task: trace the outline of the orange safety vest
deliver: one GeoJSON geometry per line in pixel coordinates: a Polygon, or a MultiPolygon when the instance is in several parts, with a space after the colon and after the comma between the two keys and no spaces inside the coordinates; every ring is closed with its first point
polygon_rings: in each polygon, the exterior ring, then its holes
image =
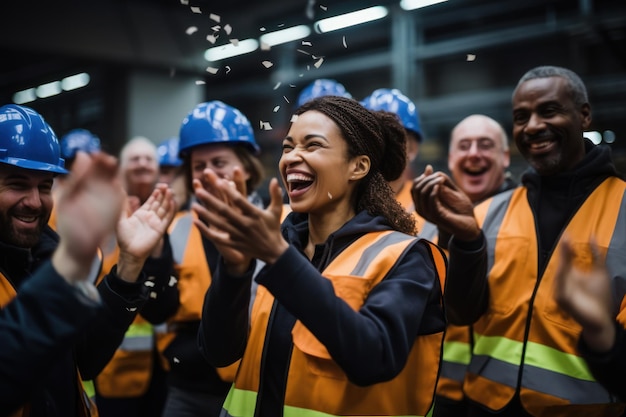
{"type": "MultiPolygon", "coordinates": [[[[205,295],[211,283],[212,278],[203,245],[201,232],[192,222],[198,217],[194,211],[180,211],[176,215],[168,230],[174,261],[175,270],[177,273],[180,305],[177,312],[168,322],[168,327],[175,328],[176,322],[200,321],[202,316],[202,309],[205,295]]],[[[236,363],[227,367],[215,369],[223,381],[233,382],[238,364],[236,363]]],[[[163,353],[175,337],[175,331],[168,330],[163,337],[157,337],[158,352],[163,353]]],[[[168,362],[163,357],[162,361],[168,362]]]]}
{"type": "MultiPolygon", "coordinates": [[[[620,415],[625,408],[593,378],[584,360],[577,351],[577,343],[582,327],[558,307],[553,295],[554,277],[559,261],[559,253],[562,243],[559,239],[543,273],[539,275],[537,262],[538,253],[535,218],[528,202],[526,188],[521,187],[497,195],[476,207],[475,213],[487,240],[489,299],[488,309],[474,325],[474,347],[464,386],[467,397],[493,410],[499,410],[506,406],[518,391],[522,405],[531,415],[539,417],[547,416],[598,415],[611,417],[620,415]]],[[[586,270],[591,266],[590,239],[595,238],[617,289],[624,288],[623,278],[626,274],[626,240],[623,235],[626,228],[626,183],[613,176],[601,183],[590,195],[573,216],[563,232],[572,243],[575,254],[575,264],[586,270]]],[[[625,326],[624,292],[614,294],[617,301],[616,310],[622,309],[617,318],[625,326]]]]}
{"type": "MultiPolygon", "coordinates": [[[[297,321],[292,331],[294,344],[289,367],[283,412],[284,417],[294,417],[306,415],[342,416],[346,415],[399,416],[425,416],[432,407],[444,332],[417,336],[403,370],[392,380],[363,387],[352,384],[324,347],[301,322],[297,321]]],[[[332,282],[338,296],[343,299],[356,311],[362,306],[372,288],[383,279],[411,244],[419,240],[415,237],[394,231],[371,232],[358,239],[335,258],[324,271],[323,275],[332,282]]],[[[233,416],[252,417],[255,411],[256,398],[258,393],[264,343],[268,322],[274,299],[270,292],[260,285],[252,311],[251,331],[246,349],[234,383],[223,406],[228,414],[233,416]]],[[[422,241],[429,246],[442,288],[446,269],[446,259],[437,246],[426,241],[422,241]]]]}
{"type": "MultiPolygon", "coordinates": [[[[95,389],[99,395],[108,398],[131,398],[143,395],[148,389],[152,375],[154,336],[153,326],[138,314],[126,332],[123,340],[111,359],[95,379],[95,389]]],[[[113,236],[103,245],[104,257],[104,268],[98,279],[99,283],[119,259],[119,248],[113,236]]]]}
{"type": "MultiPolygon", "coordinates": [[[[98,415],[97,409],[92,400],[88,397],[83,388],[82,381],[78,369],[76,369],[77,380],[76,381],[76,386],[78,391],[77,400],[78,417],[97,417],[98,415]]],[[[17,296],[17,292],[11,283],[4,274],[0,271],[0,309],[3,308],[13,300],[17,296]]],[[[29,404],[25,404],[22,409],[20,409],[11,414],[10,417],[28,417],[30,414],[30,408],[29,404]]]]}
{"type": "MultiPolygon", "coordinates": [[[[437,395],[457,402],[464,400],[463,385],[467,368],[470,362],[472,346],[471,339],[471,326],[459,326],[448,324],[445,332],[443,348],[443,354],[441,360],[441,369],[436,391],[437,395]]],[[[438,231],[437,226],[427,221],[420,230],[419,237],[438,243],[438,231]]]]}

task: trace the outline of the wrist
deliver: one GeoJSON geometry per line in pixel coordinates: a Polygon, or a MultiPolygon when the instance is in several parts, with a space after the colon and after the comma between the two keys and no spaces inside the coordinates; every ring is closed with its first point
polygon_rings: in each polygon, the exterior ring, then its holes
{"type": "Polygon", "coordinates": [[[133,283],[136,282],[141,274],[145,261],[145,259],[136,258],[136,257],[127,255],[121,252],[119,258],[117,265],[117,276],[124,281],[133,283]]]}
{"type": "Polygon", "coordinates": [[[69,284],[73,285],[77,282],[84,281],[88,278],[96,252],[90,257],[86,256],[78,258],[72,255],[64,243],[63,245],[61,242],[53,254],[51,261],[54,268],[69,284]]]}

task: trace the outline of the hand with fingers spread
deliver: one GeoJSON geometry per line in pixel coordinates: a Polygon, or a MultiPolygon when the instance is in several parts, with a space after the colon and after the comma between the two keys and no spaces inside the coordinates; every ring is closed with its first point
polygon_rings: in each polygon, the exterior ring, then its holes
{"type": "Polygon", "coordinates": [[[448,176],[442,172],[433,172],[432,166],[428,165],[423,173],[415,179],[412,191],[413,200],[417,211],[420,215],[440,228],[462,240],[470,241],[476,239],[480,233],[480,229],[474,217],[472,203],[468,196],[460,190],[448,176]]]}
{"type": "Polygon", "coordinates": [[[124,199],[124,192],[117,177],[117,162],[115,158],[103,153],[95,153],[90,157],[82,152],[78,152],[75,159],[73,171],[68,177],[66,182],[61,190],[56,204],[58,209],[57,230],[60,236],[60,245],[53,257],[53,264],[59,273],[68,280],[74,281],[86,278],[98,247],[104,237],[113,231],[121,213],[124,199]]]}
{"type": "Polygon", "coordinates": [[[124,211],[116,227],[116,234],[120,252],[117,273],[120,278],[132,282],[136,281],[145,261],[162,239],[176,212],[176,206],[172,192],[166,184],[157,184],[151,195],[146,202],[132,213],[128,210],[124,211]]]}
{"type": "Polygon", "coordinates": [[[232,273],[240,273],[245,271],[249,265],[251,259],[255,258],[271,264],[287,249],[288,245],[280,233],[280,221],[282,209],[282,193],[276,179],[272,179],[270,186],[271,202],[267,209],[262,209],[250,203],[241,191],[241,185],[236,182],[218,178],[214,172],[208,169],[205,175],[205,186],[198,180],[194,181],[194,193],[201,204],[194,204],[192,208],[198,215],[199,219],[196,224],[204,235],[214,243],[222,255],[227,266],[232,273]]]}
{"type": "Polygon", "coordinates": [[[613,345],[616,337],[615,333],[614,320],[611,310],[613,303],[609,274],[602,260],[595,242],[590,242],[592,261],[591,270],[583,271],[574,264],[574,251],[569,241],[564,239],[560,255],[560,263],[555,277],[554,296],[559,306],[572,316],[582,327],[582,338],[593,351],[600,352],[608,351],[613,345]]]}

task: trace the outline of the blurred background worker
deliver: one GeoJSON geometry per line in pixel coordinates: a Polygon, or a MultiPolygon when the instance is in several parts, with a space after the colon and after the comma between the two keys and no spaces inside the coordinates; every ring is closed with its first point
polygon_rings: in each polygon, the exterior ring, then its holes
{"type": "MultiPolygon", "coordinates": [[[[66,133],[60,140],[60,148],[61,156],[65,162],[65,168],[71,172],[73,163],[77,152],[80,151],[91,154],[101,151],[101,143],[98,137],[88,130],[87,129],[74,129],[66,133]]],[[[57,193],[58,189],[62,184],[66,176],[64,175],[59,175],[54,179],[53,199],[57,193]]],[[[56,226],[56,209],[54,205],[48,224],[54,229],[56,226]]]]}
{"type": "Polygon", "coordinates": [[[186,184],[186,180],[185,171],[183,167],[183,161],[179,156],[179,137],[172,137],[160,143],[157,148],[159,171],[158,181],[169,185],[173,192],[179,211],[188,205],[189,199],[191,194],[186,184]]]}
{"type": "Polygon", "coordinates": [[[122,209],[125,196],[118,180],[116,160],[99,152],[91,158],[78,154],[74,169],[56,201],[52,197],[53,179],[58,174],[68,174],[63,165],[56,136],[50,126],[33,109],[15,105],[0,106],[0,341],[0,414],[17,416],[84,417],[96,414],[90,408],[80,381],[81,376],[90,379],[96,376],[113,353],[129,325],[148,296],[141,271],[145,260],[165,231],[174,214],[171,194],[162,187],[153,191],[149,204],[139,208],[132,216],[125,216],[122,209]],[[96,289],[92,267],[100,242],[117,228],[121,256],[118,263],[103,279],[96,289]],[[47,225],[53,204],[58,204],[58,234],[47,225]]]}
{"type": "MultiPolygon", "coordinates": [[[[144,272],[148,278],[146,284],[150,290],[150,297],[126,332],[124,339],[111,360],[95,380],[96,400],[101,417],[128,417],[161,416],[167,393],[165,384],[166,372],[159,357],[156,339],[164,326],[160,325],[176,310],[178,301],[178,290],[175,284],[172,253],[167,234],[165,234],[153,251],[144,266],[144,272]]],[[[157,151],[155,144],[145,137],[135,137],[126,143],[120,153],[120,169],[119,174],[130,202],[127,210],[132,213],[148,199],[150,191],[156,186],[158,177],[157,151]]],[[[111,239],[102,246],[105,253],[105,262],[111,262],[119,257],[119,248],[116,239],[111,239]]]]}
{"type": "Polygon", "coordinates": [[[405,209],[414,215],[417,224],[418,232],[422,228],[425,222],[416,212],[411,195],[412,182],[415,175],[412,166],[418,155],[419,151],[419,147],[423,137],[423,134],[416,105],[405,95],[399,89],[392,89],[382,88],[374,91],[367,97],[361,101],[362,105],[371,110],[380,110],[390,112],[396,114],[404,128],[406,133],[406,149],[407,157],[406,166],[402,176],[390,183],[391,187],[395,194],[396,198],[405,209]]]}
{"type": "Polygon", "coordinates": [[[328,95],[334,95],[348,98],[352,98],[352,96],[346,89],[344,85],[332,79],[316,79],[316,80],[304,87],[299,93],[296,104],[298,108],[305,103],[315,98],[328,95]]]}
{"type": "MultiPolygon", "coordinates": [[[[452,178],[461,190],[467,194],[474,205],[495,194],[514,188],[516,184],[507,171],[510,161],[508,138],[502,126],[495,120],[485,115],[475,114],[462,119],[452,130],[449,143],[448,166],[452,178]]],[[[444,351],[440,376],[438,382],[434,416],[442,417],[467,416],[467,409],[462,389],[465,371],[470,359],[472,335],[470,326],[457,326],[448,324],[444,341],[444,351]]],[[[438,230],[437,226],[427,222],[419,235],[436,242],[443,248],[447,248],[450,235],[444,230],[438,230]]]]}
{"type": "MultiPolygon", "coordinates": [[[[223,369],[217,369],[209,365],[198,349],[197,338],[205,294],[211,283],[217,262],[218,252],[212,243],[202,236],[198,228],[193,222],[198,216],[190,210],[182,210],[172,223],[169,232],[175,263],[180,295],[180,307],[168,320],[168,335],[160,348],[168,362],[168,397],[162,417],[217,417],[234,376],[237,366],[223,369]]],[[[183,163],[181,167],[190,191],[192,179],[204,180],[204,171],[211,168],[219,177],[231,180],[240,179],[245,183],[248,200],[259,207],[264,205],[256,190],[264,175],[262,165],[257,156],[261,150],[256,142],[252,126],[246,116],[237,109],[220,101],[211,101],[198,104],[184,119],[180,128],[178,148],[183,163]]],[[[169,143],[169,150],[173,150],[173,144],[169,143]]],[[[212,342],[220,345],[220,339],[212,342]]]]}

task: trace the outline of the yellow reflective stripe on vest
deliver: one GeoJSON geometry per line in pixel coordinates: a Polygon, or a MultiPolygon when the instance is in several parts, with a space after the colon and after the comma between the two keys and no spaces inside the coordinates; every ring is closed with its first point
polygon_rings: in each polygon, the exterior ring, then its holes
{"type": "MultiPolygon", "coordinates": [[[[610,397],[607,393],[592,377],[583,359],[533,342],[527,342],[522,386],[578,404],[610,403],[610,397]]],[[[518,365],[520,360],[523,347],[523,343],[501,337],[491,336],[482,336],[475,333],[475,343],[473,355],[469,368],[470,372],[479,374],[483,377],[507,386],[516,387],[519,371],[518,365]]]]}
{"type": "Polygon", "coordinates": [[[119,347],[121,349],[127,351],[151,351],[153,346],[153,326],[149,323],[132,323],[126,332],[123,340],[119,347]]]}
{"type": "Polygon", "coordinates": [[[95,387],[93,381],[94,380],[82,380],[82,385],[85,392],[89,398],[94,398],[95,396],[95,387]]]}
{"type": "Polygon", "coordinates": [[[471,347],[469,343],[462,342],[456,341],[444,341],[443,360],[450,362],[468,365],[470,363],[471,357],[471,347]]]}
{"type": "MultiPolygon", "coordinates": [[[[225,403],[229,404],[228,410],[222,410],[221,417],[253,417],[254,415],[257,398],[257,392],[238,389],[233,386],[227,396],[225,403]]],[[[283,417],[341,417],[339,416],[334,416],[330,414],[313,410],[284,405],[283,408],[283,417]]],[[[399,417],[424,417],[422,416],[396,416],[399,417]]],[[[368,417],[383,417],[385,416],[368,415],[368,417]]],[[[427,415],[432,415],[432,407],[427,415]]]]}

